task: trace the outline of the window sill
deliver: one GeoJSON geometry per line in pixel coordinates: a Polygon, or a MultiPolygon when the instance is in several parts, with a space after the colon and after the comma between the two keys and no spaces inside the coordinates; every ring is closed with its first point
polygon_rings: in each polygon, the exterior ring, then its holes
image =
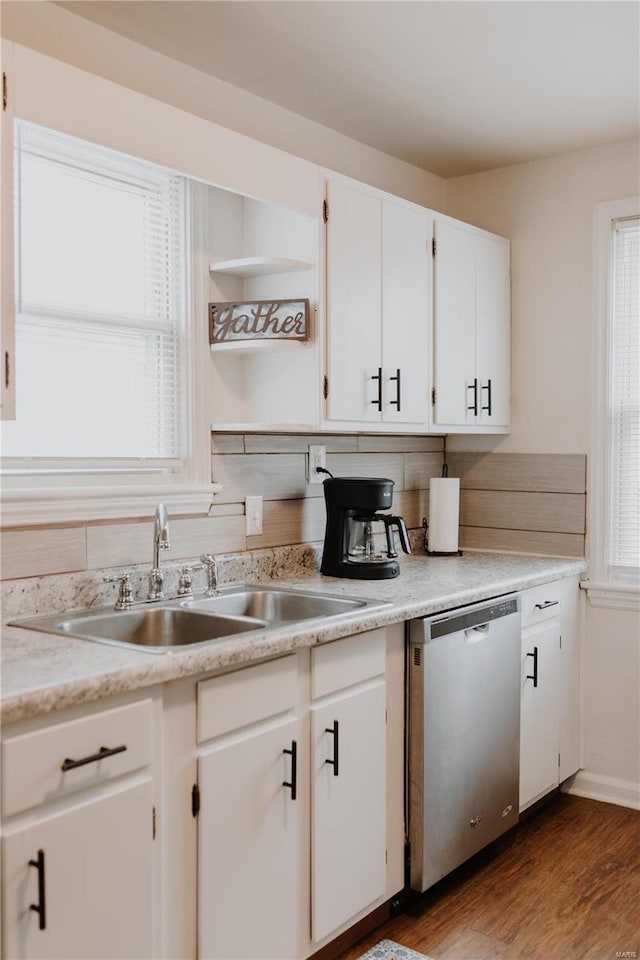
{"type": "Polygon", "coordinates": [[[625,584],[617,582],[594,582],[586,580],[581,583],[581,588],[586,590],[589,602],[593,606],[614,609],[623,609],[633,611],[640,611],[640,586],[636,584],[625,584]]]}
{"type": "Polygon", "coordinates": [[[0,523],[1,527],[28,526],[43,526],[55,523],[139,518],[152,515],[158,503],[163,502],[171,515],[207,515],[212,503],[213,494],[220,492],[223,487],[219,484],[164,484],[138,486],[120,486],[69,487],[57,489],[3,489],[0,511],[0,523]]]}

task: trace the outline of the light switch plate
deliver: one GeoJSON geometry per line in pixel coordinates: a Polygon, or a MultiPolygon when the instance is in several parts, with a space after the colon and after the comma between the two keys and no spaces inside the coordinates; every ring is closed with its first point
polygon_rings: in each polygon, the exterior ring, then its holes
{"type": "Polygon", "coordinates": [[[246,535],[249,536],[262,534],[263,528],[263,496],[247,496],[245,500],[246,535]]]}

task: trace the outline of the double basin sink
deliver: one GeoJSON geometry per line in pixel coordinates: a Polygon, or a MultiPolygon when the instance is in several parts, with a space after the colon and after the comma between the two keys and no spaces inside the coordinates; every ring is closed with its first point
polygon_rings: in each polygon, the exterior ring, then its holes
{"type": "Polygon", "coordinates": [[[375,601],[343,598],[325,594],[314,594],[283,589],[243,586],[221,589],[216,595],[142,604],[125,611],[103,610],[94,613],[62,614],[14,622],[19,626],[81,638],[123,647],[136,647],[151,653],[168,652],[172,649],[182,649],[252,634],[274,626],[331,617],[356,611],[386,605],[375,601]]]}

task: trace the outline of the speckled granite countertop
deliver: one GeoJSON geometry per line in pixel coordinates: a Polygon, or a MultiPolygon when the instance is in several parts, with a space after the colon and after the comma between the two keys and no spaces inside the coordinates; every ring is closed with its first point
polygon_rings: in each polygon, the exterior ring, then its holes
{"type": "Polygon", "coordinates": [[[586,568],[585,560],[470,552],[461,557],[436,558],[414,555],[401,558],[401,574],[397,579],[380,581],[346,580],[325,577],[312,569],[268,581],[277,586],[388,602],[388,606],[335,616],[327,621],[301,623],[262,630],[246,637],[168,653],[152,654],[105,645],[94,642],[15,627],[2,627],[2,697],[0,718],[4,724],[109,696],[188,676],[246,664],[355,633],[430,614],[584,572],[586,568]]]}

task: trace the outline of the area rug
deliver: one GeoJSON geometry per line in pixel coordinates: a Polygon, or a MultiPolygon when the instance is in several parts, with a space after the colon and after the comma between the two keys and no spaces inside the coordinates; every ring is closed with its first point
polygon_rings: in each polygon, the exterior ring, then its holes
{"type": "Polygon", "coordinates": [[[430,960],[430,958],[423,954],[415,951],[390,940],[382,940],[361,956],[360,960],[430,960]]]}

